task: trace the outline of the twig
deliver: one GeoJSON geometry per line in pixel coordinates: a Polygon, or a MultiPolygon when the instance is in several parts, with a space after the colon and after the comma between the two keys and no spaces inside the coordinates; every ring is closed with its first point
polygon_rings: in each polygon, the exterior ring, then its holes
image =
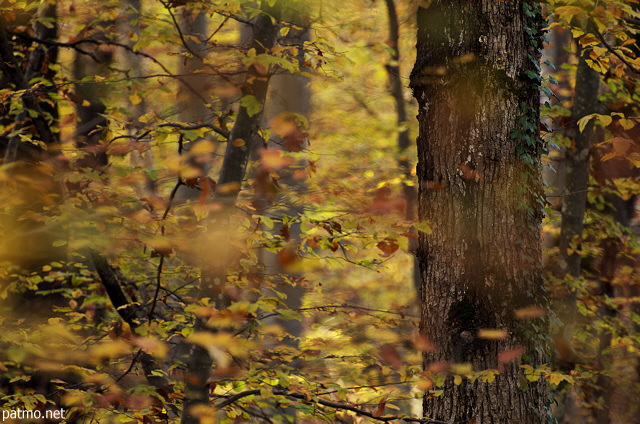
{"type": "Polygon", "coordinates": [[[173,127],[178,128],[182,130],[194,130],[202,128],[207,128],[211,129],[215,132],[227,139],[229,136],[229,132],[218,127],[212,124],[207,123],[203,123],[190,125],[186,125],[178,123],[167,123],[158,125],[158,127],[173,127]]]}
{"type": "Polygon", "coordinates": [[[178,33],[180,39],[184,48],[195,57],[199,59],[201,63],[204,61],[202,57],[191,49],[186,40],[172,10],[171,9],[168,4],[161,0],[159,1],[165,8],[169,14],[172,21],[178,33]]]}
{"type": "Polygon", "coordinates": [[[613,54],[627,66],[630,70],[636,74],[640,75],[640,71],[636,68],[629,62],[610,45],[608,43],[600,31],[596,30],[595,32],[601,42],[609,52],[613,54]]]}
{"type": "MultiPolygon", "coordinates": [[[[141,56],[150,60],[161,68],[166,73],[170,75],[174,75],[164,64],[149,54],[139,51],[134,50],[132,47],[126,44],[112,41],[104,41],[89,39],[84,39],[73,42],[59,42],[35,38],[22,33],[14,34],[33,42],[37,42],[42,44],[73,49],[85,54],[89,54],[78,47],[82,44],[105,45],[120,47],[136,55],[141,56]]],[[[180,77],[174,77],[177,79],[193,94],[197,97],[204,103],[208,103],[207,99],[200,92],[190,85],[187,81],[180,77]]]]}
{"type": "MultiPolygon", "coordinates": [[[[409,423],[438,424],[452,424],[447,422],[426,418],[411,417],[390,415],[380,416],[374,416],[374,414],[368,411],[349,405],[317,398],[310,400],[303,394],[279,390],[273,390],[272,394],[283,396],[290,398],[303,400],[308,403],[314,403],[335,409],[352,411],[359,415],[364,416],[382,422],[402,421],[409,423]]],[[[255,389],[245,391],[234,395],[215,405],[218,410],[233,403],[245,397],[261,394],[260,390],[255,389]]]]}

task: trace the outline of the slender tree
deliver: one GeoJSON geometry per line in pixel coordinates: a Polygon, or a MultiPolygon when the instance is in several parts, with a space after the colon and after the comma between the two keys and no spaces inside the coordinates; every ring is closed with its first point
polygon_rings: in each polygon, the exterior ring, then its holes
{"type": "MultiPolygon", "coordinates": [[[[209,219],[210,228],[203,265],[200,297],[210,299],[215,308],[224,309],[230,305],[231,300],[226,289],[227,269],[231,255],[229,250],[231,229],[230,220],[245,174],[248,161],[255,146],[259,145],[259,130],[261,114],[249,110],[247,106],[241,105],[233,127],[229,136],[216,191],[216,199],[222,203],[222,209],[213,214],[209,219]]],[[[194,345],[190,352],[187,367],[187,378],[181,424],[195,424],[200,422],[199,416],[209,405],[209,390],[208,379],[212,368],[213,362],[207,350],[201,346],[194,345]]],[[[251,46],[259,55],[266,52],[275,44],[281,5],[277,2],[273,7],[263,3],[261,11],[252,23],[253,39],[251,46]]],[[[256,63],[248,68],[246,81],[240,88],[245,99],[250,96],[262,107],[266,99],[269,80],[268,72],[256,63]]],[[[197,330],[204,331],[208,330],[202,321],[198,320],[195,326],[197,330]]]]}
{"type": "Polygon", "coordinates": [[[451,367],[454,373],[467,374],[471,365],[475,371],[498,369],[495,378],[447,378],[440,396],[427,392],[423,404],[425,416],[450,422],[503,423],[539,423],[547,420],[547,388],[543,381],[528,382],[523,371],[527,365],[534,369],[545,361],[544,335],[534,331],[531,324],[538,321],[519,320],[524,311],[540,310],[545,306],[544,287],[540,270],[540,227],[543,203],[540,184],[539,94],[540,18],[535,3],[526,1],[462,0],[434,0],[428,8],[418,8],[417,60],[410,80],[419,105],[418,172],[420,186],[419,218],[433,223],[433,234],[420,236],[418,254],[421,265],[421,330],[437,348],[425,354],[424,363],[427,374],[432,363],[445,361],[468,365],[451,367]]]}

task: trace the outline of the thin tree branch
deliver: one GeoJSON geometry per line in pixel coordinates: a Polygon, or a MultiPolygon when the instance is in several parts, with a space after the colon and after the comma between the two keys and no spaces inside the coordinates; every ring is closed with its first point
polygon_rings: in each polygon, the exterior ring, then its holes
{"type": "MultiPolygon", "coordinates": [[[[382,422],[400,421],[410,423],[437,424],[452,424],[448,422],[436,420],[429,418],[424,418],[400,416],[391,415],[377,416],[370,412],[353,406],[342,403],[334,402],[319,398],[310,400],[304,394],[279,390],[272,390],[273,394],[283,396],[290,398],[303,400],[308,403],[314,403],[335,409],[352,411],[359,415],[364,416],[382,422]]],[[[218,410],[233,403],[245,397],[261,394],[260,390],[249,390],[235,394],[215,405],[218,410]]]]}
{"type": "Polygon", "coordinates": [[[158,125],[158,127],[173,127],[178,128],[182,130],[194,130],[202,128],[207,128],[211,129],[215,132],[227,139],[229,136],[229,132],[218,127],[212,124],[207,123],[203,123],[190,125],[186,125],[178,123],[167,123],[158,125]]]}
{"type": "MultiPolygon", "coordinates": [[[[25,34],[20,33],[16,35],[34,42],[37,42],[42,44],[75,49],[78,50],[78,46],[83,44],[104,45],[108,45],[122,48],[135,55],[143,57],[150,60],[162,69],[166,73],[170,75],[174,75],[165,65],[150,54],[135,50],[130,46],[126,44],[112,41],[104,41],[89,39],[84,39],[73,42],[60,42],[41,39],[29,36],[25,34]]],[[[173,76],[179,81],[192,93],[201,100],[205,104],[208,102],[201,93],[194,88],[186,81],[182,77],[173,76]]],[[[80,50],[81,52],[86,54],[86,52],[80,50]]]]}
{"type": "Polygon", "coordinates": [[[183,34],[179,24],[176,19],[174,14],[168,4],[161,0],[160,2],[168,12],[173,23],[178,33],[180,39],[184,48],[195,57],[199,59],[202,63],[204,61],[202,56],[193,51],[184,37],[184,34],[183,34]]]}
{"type": "MultiPolygon", "coordinates": [[[[601,42],[608,51],[614,55],[634,73],[640,75],[640,71],[633,65],[629,62],[609,44],[605,39],[601,32],[595,29],[595,33],[601,42]]],[[[592,21],[595,27],[595,22],[592,21]]]]}
{"type": "MultiPolygon", "coordinates": [[[[140,318],[137,313],[138,312],[128,301],[120,285],[117,275],[104,256],[92,249],[89,249],[89,256],[107,292],[112,304],[118,313],[129,326],[133,333],[140,323],[134,318],[140,318]]],[[[155,358],[150,354],[140,350],[134,357],[128,371],[118,379],[123,378],[133,367],[139,358],[146,378],[149,384],[168,393],[172,390],[168,381],[165,377],[156,374],[152,375],[152,372],[161,368],[155,358]]]]}

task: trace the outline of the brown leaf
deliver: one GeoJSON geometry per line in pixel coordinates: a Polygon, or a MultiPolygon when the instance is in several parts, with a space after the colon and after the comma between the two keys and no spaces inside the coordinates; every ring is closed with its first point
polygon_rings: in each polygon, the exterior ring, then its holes
{"type": "Polygon", "coordinates": [[[425,334],[415,333],[413,337],[413,344],[416,349],[423,352],[436,352],[436,347],[429,339],[425,334]]]}
{"type": "Polygon", "coordinates": [[[513,361],[523,355],[525,351],[525,347],[516,347],[516,348],[505,351],[500,352],[498,355],[498,361],[501,363],[509,363],[513,361]]]}
{"type": "Polygon", "coordinates": [[[314,161],[308,160],[308,167],[311,173],[316,173],[317,171],[317,164],[316,166],[317,161],[314,161]]]}
{"type": "Polygon", "coordinates": [[[401,358],[396,349],[391,345],[388,344],[383,346],[379,349],[379,353],[382,361],[392,367],[396,369],[401,367],[402,363],[401,358]]]}
{"type": "Polygon", "coordinates": [[[448,372],[450,368],[450,364],[447,362],[442,361],[438,362],[434,362],[429,364],[426,369],[425,374],[440,374],[448,372]]]}
{"type": "Polygon", "coordinates": [[[290,235],[289,226],[288,224],[284,224],[280,230],[280,232],[285,240],[288,241],[290,240],[290,235]]]}
{"type": "Polygon", "coordinates": [[[107,149],[107,154],[114,156],[120,156],[125,155],[129,153],[134,150],[136,144],[129,142],[113,142],[107,149]]]}
{"type": "Polygon", "coordinates": [[[395,243],[395,239],[388,238],[383,241],[379,242],[376,246],[385,253],[379,256],[386,257],[387,257],[394,253],[394,252],[398,250],[399,246],[399,245],[395,243]]]}
{"type": "Polygon", "coordinates": [[[282,268],[286,268],[296,263],[298,259],[294,251],[289,247],[285,247],[279,251],[276,257],[276,261],[282,268]]]}
{"type": "Polygon", "coordinates": [[[364,211],[374,215],[382,215],[394,212],[403,213],[406,209],[406,200],[400,197],[391,197],[391,189],[387,186],[383,186],[376,190],[376,193],[371,205],[369,205],[364,211]]]}
{"type": "Polygon", "coordinates": [[[483,178],[483,174],[479,172],[474,170],[466,164],[462,164],[458,167],[462,174],[462,178],[468,181],[481,181],[483,178]]]}
{"type": "Polygon", "coordinates": [[[287,156],[283,156],[283,152],[279,150],[271,149],[263,149],[259,151],[261,157],[260,166],[266,169],[271,170],[275,170],[283,168],[293,163],[293,159],[287,156]]]}
{"type": "Polygon", "coordinates": [[[217,183],[209,177],[202,177],[198,180],[200,180],[200,192],[198,198],[198,203],[203,203],[214,195],[217,183]]]}
{"type": "Polygon", "coordinates": [[[383,415],[386,407],[387,396],[384,396],[377,405],[375,409],[372,413],[373,417],[379,417],[383,415]]]}
{"type": "Polygon", "coordinates": [[[314,249],[319,247],[319,243],[320,237],[318,236],[312,236],[314,237],[307,238],[307,243],[310,247],[314,249]]]}
{"type": "Polygon", "coordinates": [[[198,186],[200,178],[198,177],[194,178],[191,178],[185,179],[184,183],[187,187],[191,188],[195,188],[198,186]]]}

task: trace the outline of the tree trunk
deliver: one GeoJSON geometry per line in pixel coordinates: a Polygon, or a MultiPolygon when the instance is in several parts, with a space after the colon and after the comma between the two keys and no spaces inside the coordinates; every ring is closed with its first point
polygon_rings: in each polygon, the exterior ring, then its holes
{"type": "MultiPolygon", "coordinates": [[[[599,74],[589,67],[586,61],[586,57],[580,54],[581,50],[578,46],[579,61],[576,76],[575,92],[572,113],[572,146],[566,149],[565,174],[566,186],[562,206],[561,232],[559,242],[558,277],[563,278],[568,274],[574,278],[578,278],[581,272],[581,255],[577,252],[569,253],[573,242],[582,233],[586,202],[589,172],[590,151],[595,133],[593,120],[589,123],[583,132],[579,131],[577,122],[586,115],[599,112],[598,101],[599,74]]],[[[554,336],[562,338],[571,344],[577,309],[575,290],[569,290],[566,296],[554,302],[554,309],[562,322],[562,326],[554,336]]]]}
{"type": "MultiPolygon", "coordinates": [[[[230,222],[252,150],[258,144],[261,113],[251,115],[245,106],[240,106],[233,128],[228,139],[216,192],[216,199],[223,204],[221,210],[212,213],[208,220],[209,227],[202,260],[203,265],[199,297],[211,299],[212,306],[220,310],[227,308],[232,303],[227,291],[227,271],[232,255],[231,248],[231,239],[235,233],[231,227],[230,222]]],[[[199,414],[206,414],[209,406],[209,389],[208,380],[214,363],[207,350],[200,346],[194,345],[191,350],[187,365],[185,394],[181,424],[196,424],[200,423],[199,414]]],[[[254,34],[252,46],[258,54],[265,53],[274,45],[278,28],[279,11],[281,6],[276,2],[275,6],[262,5],[263,14],[258,15],[252,25],[254,34]],[[271,21],[271,16],[275,17],[276,23],[271,21]]],[[[260,104],[264,105],[268,89],[269,77],[258,70],[257,66],[252,66],[248,69],[246,82],[242,87],[242,95],[253,95],[260,104]]],[[[198,318],[195,324],[196,331],[218,331],[208,327],[198,318]]]]}
{"type": "Polygon", "coordinates": [[[441,396],[426,392],[423,404],[425,417],[451,422],[502,423],[539,423],[548,420],[547,389],[545,381],[527,382],[521,365],[540,366],[545,360],[544,319],[518,320],[514,311],[531,306],[546,307],[540,260],[540,227],[544,200],[540,184],[539,81],[540,18],[535,3],[519,1],[499,2],[492,0],[455,1],[435,0],[428,9],[418,8],[417,58],[410,82],[419,105],[418,172],[420,186],[419,218],[433,223],[433,234],[420,236],[418,252],[422,273],[421,330],[437,347],[436,351],[425,354],[424,364],[428,374],[430,363],[443,362],[470,363],[475,371],[497,368],[500,372],[492,383],[464,378],[456,385],[452,376],[447,376],[441,396]],[[482,338],[482,329],[501,329],[490,337],[482,338]],[[524,348],[524,354],[518,357],[519,348],[524,348]]]}

